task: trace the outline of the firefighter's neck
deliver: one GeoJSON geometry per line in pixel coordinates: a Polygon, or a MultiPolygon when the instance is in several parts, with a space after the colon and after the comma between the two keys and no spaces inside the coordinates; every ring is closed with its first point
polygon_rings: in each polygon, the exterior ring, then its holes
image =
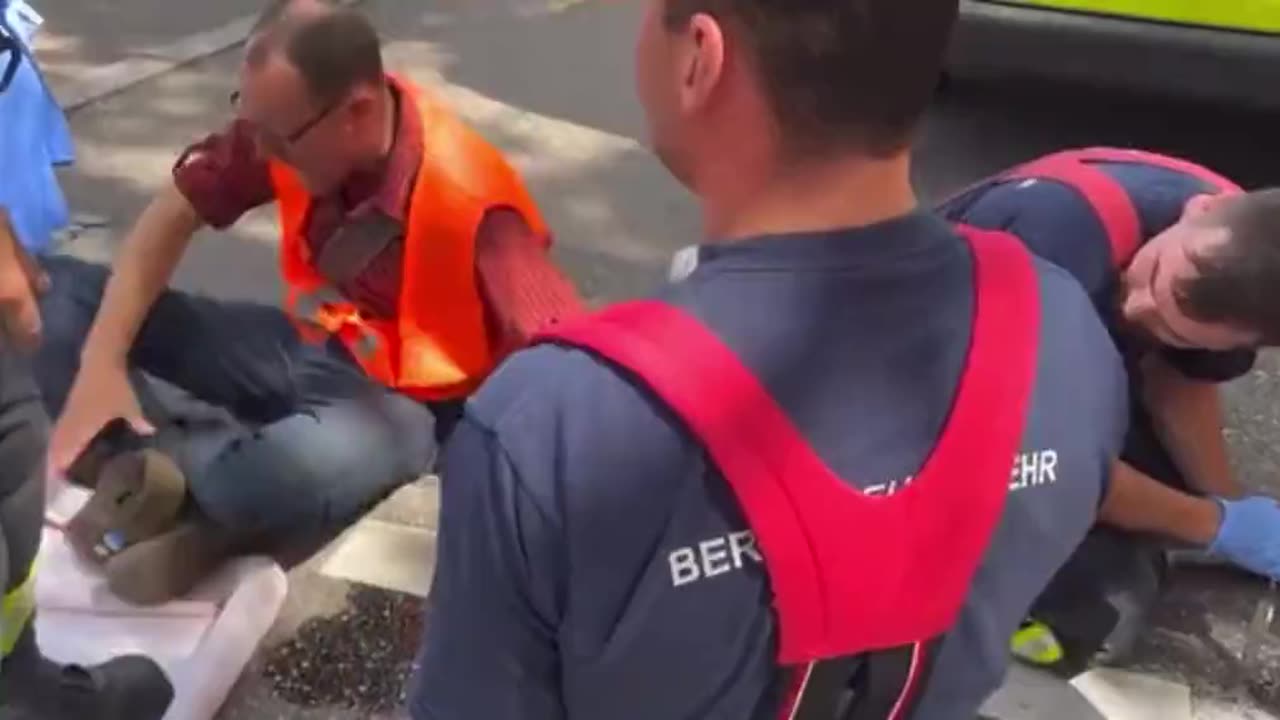
{"type": "Polygon", "coordinates": [[[721,242],[760,236],[864,227],[907,214],[917,209],[918,201],[910,181],[910,155],[905,152],[882,160],[859,154],[778,164],[767,171],[726,176],[719,191],[702,193],[706,237],[721,242]]]}

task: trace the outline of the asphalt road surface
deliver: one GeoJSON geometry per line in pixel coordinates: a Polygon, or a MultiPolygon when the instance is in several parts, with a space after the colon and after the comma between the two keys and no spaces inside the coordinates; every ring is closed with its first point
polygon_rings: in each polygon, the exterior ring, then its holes
{"type": "MultiPolygon", "coordinates": [[[[631,92],[631,47],[641,2],[498,0],[369,0],[363,4],[385,30],[391,65],[425,82],[438,82],[467,118],[519,162],[558,235],[558,256],[589,296],[601,300],[635,296],[660,280],[671,252],[697,239],[697,219],[692,204],[642,148],[642,123],[631,92]]],[[[1081,144],[1133,145],[1203,161],[1249,186],[1280,182],[1280,143],[1277,118],[1045,86],[973,85],[961,82],[942,91],[920,137],[916,175],[923,194],[935,199],[983,175],[1044,152],[1081,144]]],[[[292,595],[279,622],[220,718],[396,718],[401,685],[423,619],[418,598],[326,576],[314,563],[292,573],[292,595]]],[[[226,118],[238,49],[202,58],[80,108],[72,115],[82,157],[64,179],[75,209],[106,221],[71,244],[73,253],[104,258],[165,174],[180,147],[226,118]]],[[[1280,714],[1280,641],[1266,640],[1256,667],[1239,667],[1244,625],[1264,588],[1260,583],[1221,570],[1179,570],[1174,589],[1140,648],[1137,670],[1190,685],[1197,700],[1243,697],[1252,705],[1280,714]]],[[[56,89],[73,86],[80,68],[129,54],[129,48],[107,31],[115,25],[156,45],[231,19],[253,3],[227,5],[218,19],[177,13],[169,3],[129,0],[133,13],[87,15],[82,2],[50,0],[40,7],[49,19],[50,40],[43,51],[56,89]],[[184,16],[169,22],[135,17],[149,12],[184,16]]],[[[205,233],[180,271],[182,286],[218,294],[269,300],[277,295],[271,217],[259,212],[230,234],[205,233]]],[[[1254,487],[1276,488],[1280,431],[1276,359],[1268,355],[1253,374],[1231,386],[1231,442],[1239,472],[1254,487]]],[[[429,533],[434,521],[433,486],[420,485],[378,512],[389,523],[429,533]]],[[[1051,717],[1024,705],[1002,718],[1051,717]]],[[[421,563],[430,566],[429,541],[421,563]]]]}

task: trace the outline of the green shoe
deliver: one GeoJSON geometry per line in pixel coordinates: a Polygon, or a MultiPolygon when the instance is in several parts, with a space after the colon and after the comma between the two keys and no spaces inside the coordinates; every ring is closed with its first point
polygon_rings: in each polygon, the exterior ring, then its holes
{"type": "Polygon", "coordinates": [[[1051,628],[1043,623],[1033,620],[1026,620],[1013,635],[1011,642],[1011,651],[1014,657],[1033,666],[1052,668],[1062,662],[1066,656],[1066,652],[1051,628]]]}

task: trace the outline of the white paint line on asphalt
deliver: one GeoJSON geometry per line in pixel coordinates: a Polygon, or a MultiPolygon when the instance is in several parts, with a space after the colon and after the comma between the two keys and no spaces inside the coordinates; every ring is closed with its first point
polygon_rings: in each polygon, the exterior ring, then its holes
{"type": "Polygon", "coordinates": [[[1101,713],[1075,688],[1065,681],[1045,671],[1014,663],[1010,667],[1003,685],[984,705],[980,711],[983,716],[1003,720],[1123,720],[1119,718],[1110,719],[1101,713]]]}
{"type": "Polygon", "coordinates": [[[418,596],[425,598],[430,587],[434,569],[435,547],[435,533],[424,529],[367,519],[360,522],[341,538],[330,551],[320,570],[321,574],[332,578],[355,582],[418,596]]]}
{"type": "MultiPolygon", "coordinates": [[[[81,74],[59,94],[59,100],[66,111],[72,111],[185,64],[233,47],[246,39],[257,18],[257,13],[237,18],[215,28],[187,35],[168,43],[142,49],[135,56],[94,68],[81,74]]],[[[363,0],[339,0],[342,5],[353,5],[363,0]]]]}
{"type": "Polygon", "coordinates": [[[1107,668],[1096,668],[1074,679],[1071,683],[1083,695],[1109,720],[1193,720],[1190,688],[1184,684],[1172,682],[1156,677],[1107,668]]]}

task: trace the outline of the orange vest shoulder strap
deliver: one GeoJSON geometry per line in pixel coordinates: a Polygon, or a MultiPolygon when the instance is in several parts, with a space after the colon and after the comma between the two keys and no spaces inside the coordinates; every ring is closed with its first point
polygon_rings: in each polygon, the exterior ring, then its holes
{"type": "Polygon", "coordinates": [[[483,210],[490,204],[508,205],[521,214],[536,235],[546,237],[549,231],[522,179],[498,149],[460,118],[453,109],[435,93],[421,89],[407,80],[395,78],[421,111],[423,119],[423,158],[418,187],[453,188],[460,201],[468,200],[483,210]]]}

